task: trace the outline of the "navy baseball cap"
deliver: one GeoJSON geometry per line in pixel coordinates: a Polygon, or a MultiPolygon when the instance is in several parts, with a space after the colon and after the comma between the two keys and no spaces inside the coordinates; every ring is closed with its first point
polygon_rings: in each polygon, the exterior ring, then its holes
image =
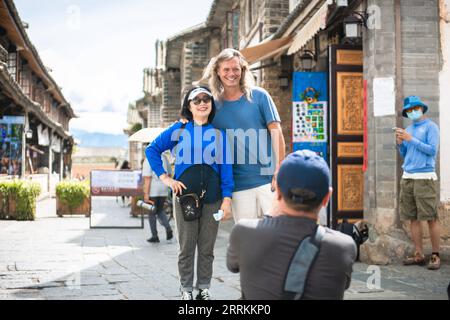
{"type": "Polygon", "coordinates": [[[329,191],[330,183],[330,170],[325,160],[314,152],[309,150],[301,150],[290,154],[284,159],[280,167],[277,177],[277,183],[283,195],[288,198],[299,204],[314,204],[322,201],[329,191]],[[299,194],[298,190],[302,190],[299,194]]]}

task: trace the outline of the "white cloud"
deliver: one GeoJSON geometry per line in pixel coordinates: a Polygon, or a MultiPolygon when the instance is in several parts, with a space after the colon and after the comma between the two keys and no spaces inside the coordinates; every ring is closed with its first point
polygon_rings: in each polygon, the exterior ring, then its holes
{"type": "Polygon", "coordinates": [[[70,128],[84,130],[90,132],[98,132],[114,134],[118,134],[123,133],[123,129],[128,127],[126,120],[120,113],[116,112],[83,112],[78,114],[79,118],[73,119],[70,122],[70,128]]]}
{"type": "Polygon", "coordinates": [[[148,0],[112,1],[89,1],[85,0],[59,1],[41,0],[38,7],[34,2],[23,0],[15,0],[16,5],[23,20],[31,24],[28,32],[31,40],[38,50],[45,65],[53,70],[52,75],[63,90],[64,95],[81,118],[71,121],[70,126],[92,131],[114,133],[121,133],[126,124],[126,116],[128,104],[142,97],[142,70],[146,67],[154,65],[155,43],[156,39],[164,39],[205,20],[213,0],[192,0],[186,3],[175,0],[154,1],[148,0]],[[103,114],[101,110],[112,111],[103,114]]]}

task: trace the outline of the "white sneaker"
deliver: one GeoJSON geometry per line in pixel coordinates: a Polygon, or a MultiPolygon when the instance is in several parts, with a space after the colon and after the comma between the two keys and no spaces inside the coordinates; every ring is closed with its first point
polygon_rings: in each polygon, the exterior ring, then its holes
{"type": "Polygon", "coordinates": [[[183,291],[182,293],[181,300],[193,300],[193,296],[192,292],[187,291],[183,291]]]}
{"type": "Polygon", "coordinates": [[[211,300],[211,295],[208,289],[200,289],[198,294],[196,298],[196,300],[211,300]]]}

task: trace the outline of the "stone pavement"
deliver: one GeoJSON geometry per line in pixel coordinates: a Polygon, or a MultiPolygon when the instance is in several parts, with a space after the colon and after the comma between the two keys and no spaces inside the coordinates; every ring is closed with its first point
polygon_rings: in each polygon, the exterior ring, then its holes
{"type": "MultiPolygon", "coordinates": [[[[89,229],[89,219],[81,216],[58,218],[55,213],[55,199],[46,199],[38,203],[38,218],[32,222],[0,221],[0,299],[85,299],[89,300],[106,299],[131,299],[170,300],[179,299],[177,268],[177,253],[178,247],[176,240],[166,241],[164,229],[159,225],[161,244],[149,244],[146,240],[149,236],[148,221],[145,221],[145,229],[89,229]]],[[[369,266],[358,263],[354,268],[352,285],[345,295],[345,299],[447,299],[446,288],[450,278],[450,264],[446,264],[438,271],[429,271],[422,267],[384,266],[369,266]]],[[[225,265],[226,246],[232,222],[222,224],[217,240],[215,252],[214,273],[211,290],[214,299],[233,300],[240,298],[239,276],[228,271],[225,265]]],[[[93,225],[140,225],[140,219],[129,217],[129,208],[124,208],[111,197],[94,200],[95,213],[93,217],[93,225]]]]}

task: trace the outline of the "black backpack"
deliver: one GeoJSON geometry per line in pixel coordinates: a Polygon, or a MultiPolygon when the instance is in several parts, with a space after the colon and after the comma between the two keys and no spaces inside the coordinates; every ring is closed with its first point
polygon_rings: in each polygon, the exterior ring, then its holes
{"type": "Polygon", "coordinates": [[[338,224],[337,229],[337,231],[339,231],[353,238],[357,247],[357,254],[356,261],[359,261],[360,249],[360,245],[364,243],[368,238],[369,237],[369,233],[368,226],[365,224],[362,230],[358,230],[360,229],[354,224],[353,223],[349,223],[347,219],[343,219],[342,223],[338,224]]]}

